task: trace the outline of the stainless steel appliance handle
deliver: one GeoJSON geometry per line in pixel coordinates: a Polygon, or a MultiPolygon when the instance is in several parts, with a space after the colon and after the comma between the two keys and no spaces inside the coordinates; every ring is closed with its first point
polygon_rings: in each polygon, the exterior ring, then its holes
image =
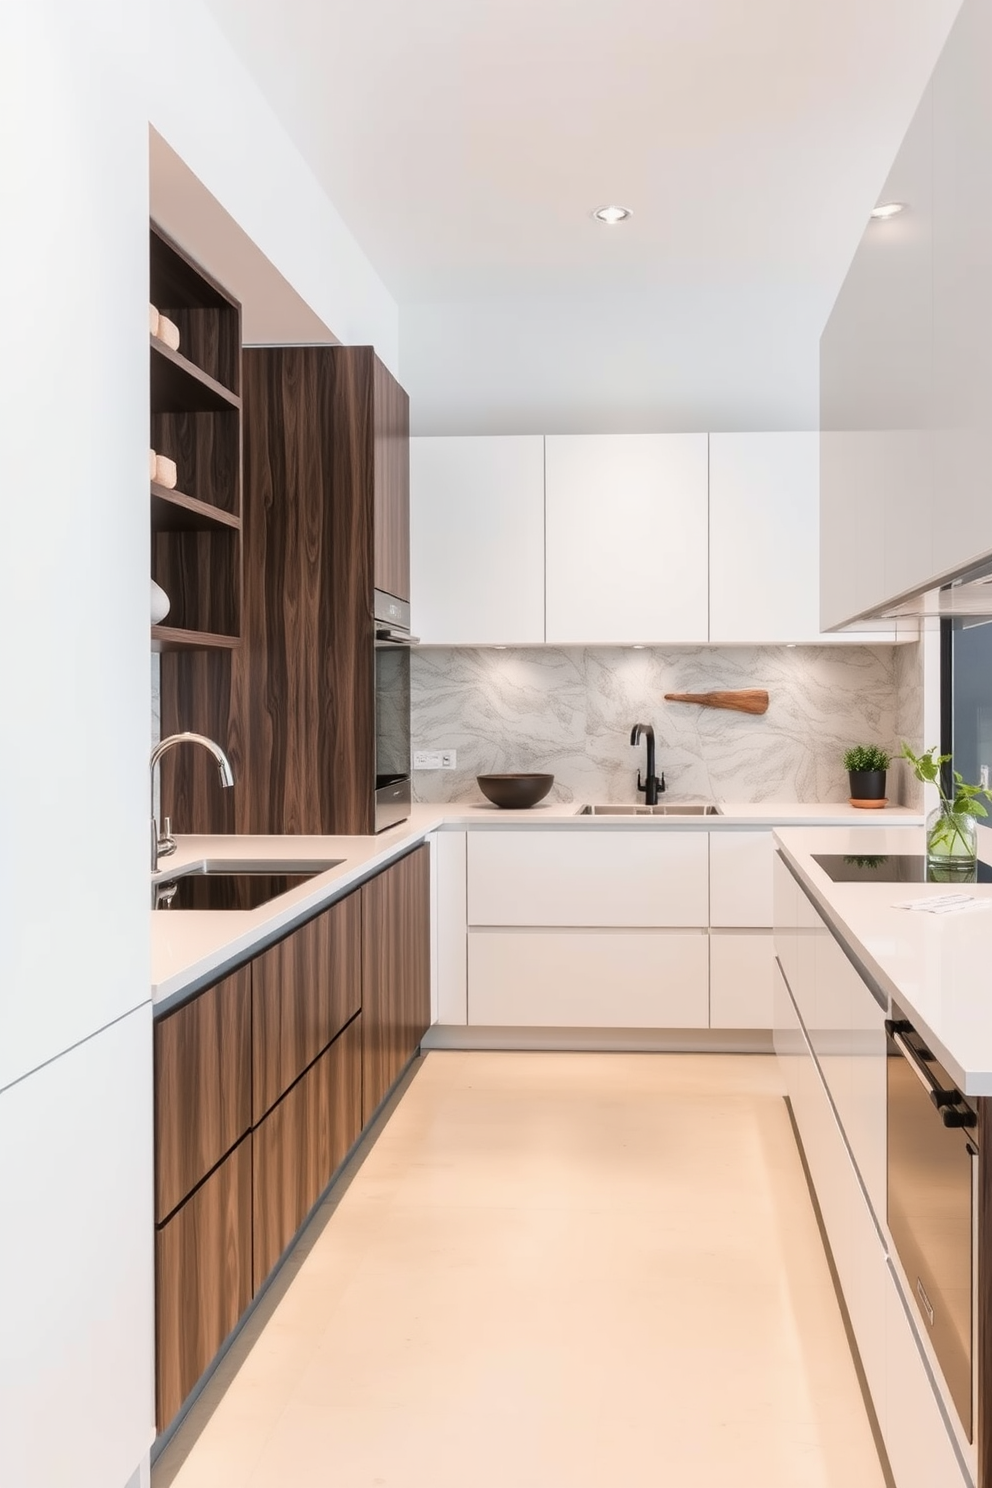
{"type": "Polygon", "coordinates": [[[396,631],[391,629],[377,628],[375,632],[375,640],[399,645],[414,646],[420,644],[420,638],[403,631],[396,631]]]}
{"type": "Polygon", "coordinates": [[[934,1080],[914,1049],[907,1043],[898,1025],[892,1020],[885,1020],[886,1032],[904,1058],[936,1108],[940,1111],[945,1126],[970,1127],[978,1123],[969,1108],[955,1109],[965,1105],[963,1098],[957,1089],[945,1089],[934,1080]]]}
{"type": "Polygon", "coordinates": [[[914,1050],[906,1042],[902,1034],[894,1030],[888,1030],[893,1042],[907,1061],[920,1083],[931,1097],[940,1097],[942,1104],[944,1100],[953,1101],[958,1096],[956,1091],[945,1091],[932,1080],[924,1065],[919,1062],[914,1050]]]}

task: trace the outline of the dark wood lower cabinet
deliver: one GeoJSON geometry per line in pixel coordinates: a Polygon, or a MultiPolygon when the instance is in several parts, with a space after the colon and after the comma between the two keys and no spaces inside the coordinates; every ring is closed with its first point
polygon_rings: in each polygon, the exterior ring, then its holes
{"type": "Polygon", "coordinates": [[[358,892],[343,898],[252,961],[253,1046],[252,1061],[252,1121],[255,1125],[359,1010],[362,1002],[361,967],[361,904],[358,892]]]}
{"type": "Polygon", "coordinates": [[[423,845],[155,1024],[157,1422],[167,1427],[280,1259],[382,1100],[414,1054],[430,1022],[430,848],[423,845]]]}
{"type": "Polygon", "coordinates": [[[160,1224],[251,1127],[251,967],[246,965],[154,1023],[155,1172],[155,1219],[160,1224]]]}
{"type": "Polygon", "coordinates": [[[358,1015],[253,1130],[253,1187],[254,1287],[257,1292],[361,1132],[362,1015],[358,1015]]]}
{"type": "Polygon", "coordinates": [[[425,843],[366,883],[361,890],[363,901],[363,1122],[367,1122],[418,1047],[430,1023],[430,847],[425,843]]]}
{"type": "Polygon", "coordinates": [[[157,1354],[156,1418],[160,1429],[168,1425],[249,1304],[252,1294],[251,1138],[246,1138],[156,1233],[156,1328],[157,1354]]]}

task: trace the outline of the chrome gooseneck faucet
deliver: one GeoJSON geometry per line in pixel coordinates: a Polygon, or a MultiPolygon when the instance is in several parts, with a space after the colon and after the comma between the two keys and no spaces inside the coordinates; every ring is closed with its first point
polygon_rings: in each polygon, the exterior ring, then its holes
{"type": "Polygon", "coordinates": [[[655,736],[653,726],[637,723],[632,728],[630,738],[631,745],[636,746],[643,735],[647,743],[646,778],[642,784],[640,768],[637,777],[637,790],[645,795],[646,805],[657,805],[658,795],[666,790],[664,774],[659,778],[656,773],[655,736]]]}
{"type": "Polygon", "coordinates": [[[171,824],[168,817],[163,820],[163,830],[160,834],[155,811],[155,770],[162,756],[173,746],[187,742],[202,745],[212,753],[218,764],[221,785],[226,789],[234,785],[234,777],[228,758],[220,746],[205,736],[191,732],[182,732],[167,737],[159,742],[152,750],[150,760],[151,794],[151,870],[156,871],[160,857],[167,856],[176,850],[177,844],[171,833],[171,824]]]}

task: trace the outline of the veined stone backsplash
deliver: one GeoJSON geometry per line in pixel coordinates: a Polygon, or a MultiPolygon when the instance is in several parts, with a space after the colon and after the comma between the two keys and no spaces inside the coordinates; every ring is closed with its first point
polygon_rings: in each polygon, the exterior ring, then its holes
{"type": "MultiPolygon", "coordinates": [[[[658,769],[665,772],[669,799],[699,796],[742,801],[841,801],[849,795],[841,755],[852,743],[875,743],[898,750],[899,737],[914,738],[919,731],[913,682],[922,688],[917,644],[900,646],[509,649],[423,648],[412,655],[412,729],[414,750],[457,749],[457,770],[413,772],[414,797],[419,801],[482,800],[474,776],[501,771],[546,771],[556,775],[551,799],[620,803],[636,800],[636,770],[644,768],[645,746],[630,747],[630,729],[635,722],[652,723],[657,737],[658,769]],[[663,693],[765,687],[771,697],[767,714],[759,716],[663,701],[663,693]]],[[[893,763],[889,799],[900,800],[904,768],[893,763]]]]}

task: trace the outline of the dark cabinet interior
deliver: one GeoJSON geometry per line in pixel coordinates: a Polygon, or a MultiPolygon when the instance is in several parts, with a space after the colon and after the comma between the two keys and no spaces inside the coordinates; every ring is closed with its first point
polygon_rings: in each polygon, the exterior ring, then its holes
{"type": "Polygon", "coordinates": [[[240,390],[241,306],[154,224],[150,234],[150,302],[179,329],[180,343],[176,351],[153,333],[150,337],[150,446],[176,464],[176,486],[168,487],[151,475],[151,571],[171,601],[164,623],[152,627],[152,646],[165,652],[234,648],[241,632],[241,405],[240,390]]]}
{"type": "Polygon", "coordinates": [[[424,844],[363,886],[363,1120],[367,1123],[417,1048],[430,1022],[430,848],[424,844]]]}

